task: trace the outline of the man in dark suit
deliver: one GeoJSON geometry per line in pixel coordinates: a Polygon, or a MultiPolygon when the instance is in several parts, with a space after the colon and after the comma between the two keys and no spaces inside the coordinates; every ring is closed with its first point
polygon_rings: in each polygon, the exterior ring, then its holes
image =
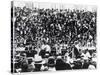
{"type": "Polygon", "coordinates": [[[56,61],[56,65],[55,66],[56,70],[70,70],[71,68],[70,64],[64,62],[64,61],[61,56],[58,56],[57,60],[56,61]]]}

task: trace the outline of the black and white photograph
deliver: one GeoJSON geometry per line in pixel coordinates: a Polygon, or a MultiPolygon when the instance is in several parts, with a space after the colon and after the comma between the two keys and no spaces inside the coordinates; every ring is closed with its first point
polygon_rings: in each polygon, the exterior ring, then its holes
{"type": "Polygon", "coordinates": [[[54,71],[58,71],[79,70],[93,70],[97,69],[97,6],[93,5],[84,5],[61,3],[38,2],[28,1],[16,1],[16,0],[11,2],[11,72],[14,73],[36,72],[46,72],[46,71],[50,72],[54,71]]]}

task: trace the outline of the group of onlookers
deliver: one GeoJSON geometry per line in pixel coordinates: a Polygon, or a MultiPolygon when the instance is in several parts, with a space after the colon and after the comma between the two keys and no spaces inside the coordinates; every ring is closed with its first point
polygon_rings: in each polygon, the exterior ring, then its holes
{"type": "Polygon", "coordinates": [[[17,72],[25,72],[44,71],[49,71],[62,70],[81,69],[95,69],[96,67],[96,49],[90,50],[88,50],[88,47],[96,47],[96,21],[97,13],[95,12],[88,11],[82,10],[72,9],[74,10],[68,9],[45,9],[33,8],[33,9],[25,7],[21,8],[22,7],[14,7],[14,16],[12,17],[14,22],[14,45],[15,49],[22,47],[25,48],[25,51],[17,51],[15,52],[14,61],[14,71],[17,72]],[[77,49],[79,48],[75,46],[77,45],[81,47],[87,47],[87,49],[77,49]]]}

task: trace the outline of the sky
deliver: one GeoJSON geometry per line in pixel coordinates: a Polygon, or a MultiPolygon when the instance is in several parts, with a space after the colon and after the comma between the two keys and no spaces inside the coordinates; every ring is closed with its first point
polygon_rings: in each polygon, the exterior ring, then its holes
{"type": "Polygon", "coordinates": [[[68,9],[66,8],[73,9],[77,9],[81,10],[82,9],[86,10],[91,11],[97,10],[97,7],[94,5],[83,5],[79,4],[81,5],[70,4],[66,4],[62,3],[64,4],[58,3],[51,3],[43,2],[39,2],[25,1],[14,1],[14,6],[21,7],[22,7],[26,6],[31,8],[33,5],[33,7],[42,8],[51,8],[64,9],[68,9]]]}

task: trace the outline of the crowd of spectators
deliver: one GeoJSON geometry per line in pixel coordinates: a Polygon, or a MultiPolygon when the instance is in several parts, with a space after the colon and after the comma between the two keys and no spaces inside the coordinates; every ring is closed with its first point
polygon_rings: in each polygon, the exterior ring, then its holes
{"type": "Polygon", "coordinates": [[[55,44],[57,42],[63,42],[68,43],[68,44],[72,42],[72,43],[78,40],[78,41],[82,43],[84,42],[86,43],[81,45],[85,46],[87,42],[91,42],[95,43],[96,31],[96,12],[93,12],[81,10],[77,10],[73,9],[74,10],[66,9],[59,9],[61,10],[55,9],[40,9],[36,8],[32,9],[25,7],[21,8],[19,7],[15,7],[14,15],[15,23],[14,21],[16,42],[19,46],[22,42],[22,44],[26,44],[35,43],[37,42],[37,40],[45,39],[49,38],[48,39],[51,44],[55,44]],[[25,41],[26,39],[26,43],[25,41]]]}
{"type": "Polygon", "coordinates": [[[56,9],[52,8],[52,9],[47,8],[49,9],[41,8],[43,9],[38,8],[34,8],[22,7],[24,8],[18,7],[14,7],[14,14],[13,18],[14,30],[14,46],[16,51],[15,54],[14,58],[17,62],[14,63],[16,70],[15,68],[15,72],[20,72],[18,71],[25,72],[43,71],[54,70],[62,70],[81,69],[96,68],[96,62],[92,60],[96,58],[96,19],[97,15],[96,11],[92,11],[73,9],[56,9]],[[24,51],[17,51],[17,48],[24,48],[24,51]],[[93,46],[93,49],[89,50],[89,48],[92,48],[93,46]]]}

